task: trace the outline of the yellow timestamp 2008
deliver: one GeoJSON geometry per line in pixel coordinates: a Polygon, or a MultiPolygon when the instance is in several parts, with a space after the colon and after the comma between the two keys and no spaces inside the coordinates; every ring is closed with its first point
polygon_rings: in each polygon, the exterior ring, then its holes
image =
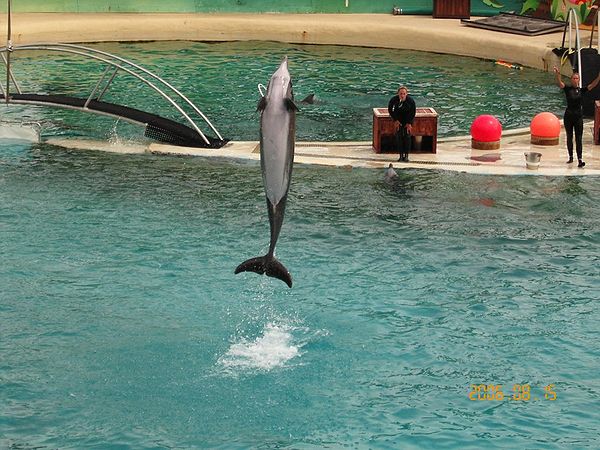
{"type": "MultiPolygon", "coordinates": [[[[538,400],[538,397],[532,397],[532,390],[530,384],[513,384],[511,393],[505,395],[502,384],[471,384],[468,396],[469,400],[474,401],[502,401],[506,400],[527,402],[531,400],[538,400]]],[[[554,384],[550,384],[543,387],[544,394],[543,399],[551,401],[556,400],[557,395],[554,389],[554,384]]]]}

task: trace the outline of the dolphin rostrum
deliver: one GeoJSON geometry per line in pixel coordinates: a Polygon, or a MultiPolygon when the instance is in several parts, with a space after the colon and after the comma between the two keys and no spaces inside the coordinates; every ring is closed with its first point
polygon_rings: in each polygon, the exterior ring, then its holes
{"type": "Polygon", "coordinates": [[[262,175],[266,198],[270,227],[270,244],[268,252],[265,256],[257,257],[246,260],[235,269],[235,274],[246,271],[250,271],[278,278],[292,288],[292,278],[286,267],[275,258],[274,251],[284,218],[284,214],[293,165],[295,138],[295,114],[298,109],[294,103],[291,78],[288,69],[287,55],[270,78],[266,94],[260,99],[257,110],[261,112],[260,129],[260,151],[262,175]]]}

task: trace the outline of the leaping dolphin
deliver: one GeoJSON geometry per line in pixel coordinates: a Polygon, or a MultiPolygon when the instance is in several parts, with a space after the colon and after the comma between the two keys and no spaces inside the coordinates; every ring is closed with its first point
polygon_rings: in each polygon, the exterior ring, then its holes
{"type": "Polygon", "coordinates": [[[268,252],[265,256],[252,258],[245,261],[235,269],[235,274],[246,271],[250,271],[274,277],[284,281],[291,289],[292,285],[291,275],[285,266],[276,259],[274,255],[275,246],[282,226],[287,197],[292,173],[295,141],[295,114],[298,109],[294,103],[291,78],[288,69],[287,55],[270,78],[266,94],[260,99],[257,110],[261,112],[260,129],[260,150],[262,174],[270,225],[270,244],[268,252]]]}

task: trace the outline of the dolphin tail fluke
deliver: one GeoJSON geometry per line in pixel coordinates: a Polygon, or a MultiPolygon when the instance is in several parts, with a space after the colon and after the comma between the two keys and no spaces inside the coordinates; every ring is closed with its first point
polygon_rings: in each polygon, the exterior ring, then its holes
{"type": "Polygon", "coordinates": [[[268,263],[265,272],[268,276],[280,279],[284,282],[291,288],[292,286],[292,279],[291,275],[285,266],[279,261],[276,258],[272,257],[268,263]]]}
{"type": "Polygon", "coordinates": [[[291,288],[292,286],[292,280],[291,275],[285,266],[274,257],[267,255],[266,256],[258,257],[249,259],[240,264],[234,271],[235,274],[248,271],[260,274],[265,274],[268,276],[280,279],[284,282],[291,288]]]}
{"type": "Polygon", "coordinates": [[[248,271],[253,272],[260,274],[265,274],[265,261],[266,257],[264,256],[262,257],[257,257],[249,259],[245,261],[236,267],[234,274],[238,274],[239,273],[248,271]]]}

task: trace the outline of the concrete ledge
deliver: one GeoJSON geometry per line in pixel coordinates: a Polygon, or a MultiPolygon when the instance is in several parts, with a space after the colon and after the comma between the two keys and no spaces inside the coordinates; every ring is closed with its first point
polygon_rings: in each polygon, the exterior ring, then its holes
{"type": "MultiPolygon", "coordinates": [[[[530,144],[530,133],[503,133],[500,150],[476,150],[471,148],[470,136],[466,136],[438,141],[438,152],[434,154],[430,153],[413,153],[409,155],[410,162],[406,163],[397,162],[398,154],[388,153],[380,154],[374,153],[371,142],[296,142],[294,164],[330,166],[348,168],[356,168],[385,169],[391,161],[397,170],[414,169],[442,170],[491,175],[583,176],[588,175],[600,176],[600,147],[593,145],[591,129],[588,122],[584,127],[584,158],[587,167],[581,169],[577,168],[577,163],[566,164],[567,155],[563,129],[558,146],[538,146],[530,144]],[[540,152],[542,156],[538,170],[527,169],[524,153],[530,151],[540,152]]],[[[212,158],[249,162],[259,164],[260,158],[258,141],[244,141],[230,142],[220,149],[188,148],[156,143],[144,144],[127,144],[78,139],[51,138],[46,141],[50,144],[72,149],[138,154],[154,154],[212,158]]]]}

